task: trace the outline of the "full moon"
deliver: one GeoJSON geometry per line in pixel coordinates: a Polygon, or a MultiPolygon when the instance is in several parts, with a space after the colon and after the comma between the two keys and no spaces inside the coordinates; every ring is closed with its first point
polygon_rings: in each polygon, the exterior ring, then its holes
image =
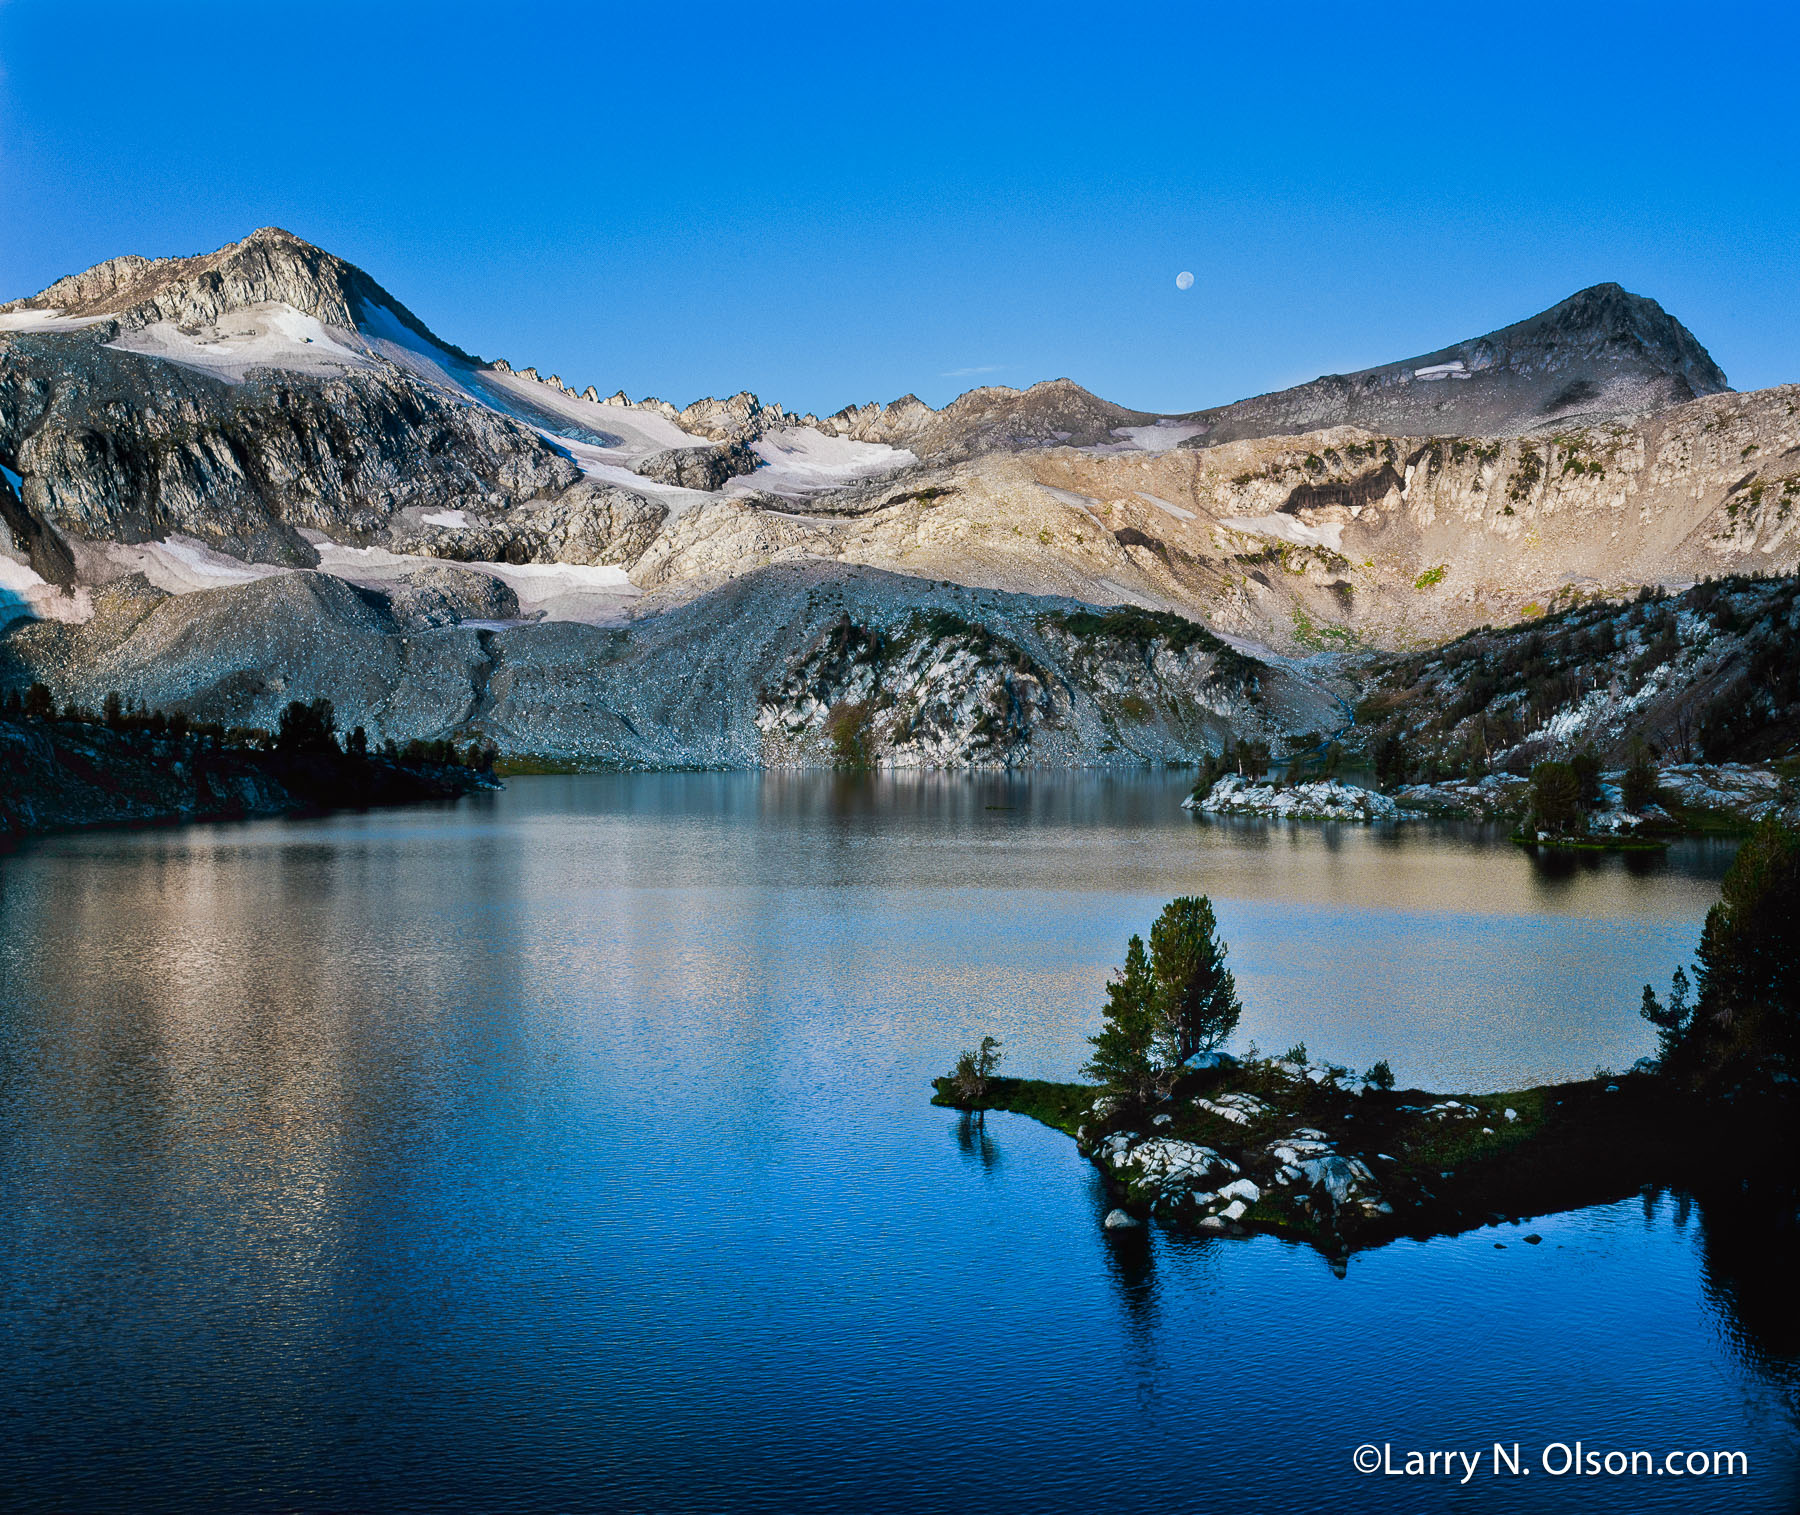
{"type": "Polygon", "coordinates": [[[1192,287],[1194,280],[1193,272],[1183,271],[1176,276],[1175,283],[1177,288],[1184,291],[1192,287]]]}

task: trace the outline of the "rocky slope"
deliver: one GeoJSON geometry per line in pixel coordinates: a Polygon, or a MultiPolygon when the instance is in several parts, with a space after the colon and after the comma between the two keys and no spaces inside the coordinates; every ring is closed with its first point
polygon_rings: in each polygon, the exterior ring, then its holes
{"type": "Polygon", "coordinates": [[[39,678],[85,699],[116,685],[209,711],[255,711],[285,693],[323,693],[400,739],[483,728],[517,751],[619,762],[1054,761],[1197,754],[1226,735],[1333,729],[1342,655],[1412,647],[1650,583],[1797,566],[1800,389],[1735,396],[1694,338],[1651,301],[1602,285],[1526,321],[1431,355],[1188,416],[1149,416],[1109,404],[1067,381],[971,391],[939,412],[912,398],[815,419],[743,394],[679,408],[476,358],[437,337],[363,271],[272,227],[196,259],[117,258],[0,309],[0,625],[0,678],[39,678]],[[1051,629],[1070,602],[1177,614],[1263,656],[1263,704],[1226,688],[1190,627],[1158,651],[1096,656],[1051,629]],[[838,647],[813,612],[820,584],[864,607],[838,647]],[[968,622],[954,637],[923,637],[920,618],[943,613],[968,622]]]}
{"type": "Polygon", "coordinates": [[[444,591],[410,577],[383,590],[361,589],[327,573],[301,571],[175,596],[135,575],[96,591],[89,620],[22,624],[0,647],[0,682],[15,686],[42,679],[60,699],[97,707],[111,689],[146,705],[228,725],[267,726],[291,698],[329,697],[343,726],[365,725],[374,740],[425,735],[486,736],[507,752],[617,765],[1084,763],[1195,760],[1240,732],[1261,738],[1339,723],[1338,704],[1308,680],[1244,656],[1177,616],[1097,615],[1072,602],[990,593],[908,577],[803,563],[770,567],[628,626],[602,627],[566,621],[478,626],[445,615],[444,591]]]}
{"type": "MultiPolygon", "coordinates": [[[[1538,760],[1565,759],[1590,746],[1609,767],[1623,765],[1638,742],[1669,764],[1769,762],[1800,750],[1800,579],[1715,580],[1670,597],[1647,593],[1630,603],[1593,602],[1523,625],[1471,634],[1438,649],[1377,665],[1359,709],[1358,733],[1369,752],[1395,741],[1395,780],[1430,783],[1502,772],[1523,777],[1538,760]]],[[[1670,774],[1666,787],[1680,788],[1678,775],[1670,774]]]]}

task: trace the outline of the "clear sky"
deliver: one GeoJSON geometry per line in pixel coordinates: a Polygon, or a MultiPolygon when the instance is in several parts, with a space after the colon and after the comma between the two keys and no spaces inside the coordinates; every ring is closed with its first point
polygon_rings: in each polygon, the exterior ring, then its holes
{"type": "Polygon", "coordinates": [[[1800,7],[1789,5],[998,5],[523,4],[0,0],[0,296],[24,294],[110,255],[203,252],[274,222],[357,262],[458,345],[587,384],[682,402],[741,389],[816,412],[911,391],[937,405],[970,386],[1066,376],[1133,408],[1180,411],[1416,353],[1508,323],[1603,279],[1658,298],[1696,333],[1740,389],[1800,379],[1800,7]]]}

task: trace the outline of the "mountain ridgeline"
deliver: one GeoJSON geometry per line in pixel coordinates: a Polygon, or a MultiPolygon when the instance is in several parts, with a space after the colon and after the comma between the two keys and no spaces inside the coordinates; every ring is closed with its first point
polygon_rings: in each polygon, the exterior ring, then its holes
{"type": "Polygon", "coordinates": [[[110,691],[202,721],[256,727],[295,697],[322,697],[378,739],[490,739],[515,758],[630,765],[1085,763],[1195,760],[1228,744],[1332,730],[1387,658],[1493,625],[1728,574],[1793,572],[1800,484],[1800,390],[1735,394],[1696,338],[1652,300],[1601,284],[1526,320],[1424,355],[1207,410],[1156,416],[1106,402],[1067,380],[971,391],[938,411],[911,396],[813,417],[743,394],[678,406],[475,356],[441,338],[363,270],[284,231],[268,228],[202,257],[116,257],[0,307],[0,686],[46,684],[61,701],[93,706],[110,691]]]}

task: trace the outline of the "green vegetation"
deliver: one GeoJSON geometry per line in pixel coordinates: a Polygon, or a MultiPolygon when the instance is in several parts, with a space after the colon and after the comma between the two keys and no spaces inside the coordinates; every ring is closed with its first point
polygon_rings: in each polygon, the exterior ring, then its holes
{"type": "Polygon", "coordinates": [[[1310,650],[1327,650],[1354,651],[1362,645],[1360,636],[1351,628],[1327,622],[1315,623],[1301,606],[1295,605],[1292,610],[1292,619],[1295,641],[1301,646],[1310,650]]]}
{"type": "Polygon", "coordinates": [[[1663,1064],[1571,1082],[1455,1098],[1401,1089],[1386,1058],[1370,1066],[1357,1088],[1347,1069],[1311,1063],[1302,1041],[1277,1060],[1194,1059],[1183,1050],[1212,1048],[1235,1027],[1240,1009],[1206,900],[1173,900],[1152,929],[1150,947],[1133,935],[1123,968],[1108,984],[1104,1021],[1087,1071],[1100,1086],[993,1078],[977,1052],[965,1053],[954,1074],[934,1080],[934,1103],[966,1109],[1003,1109],[1027,1115],[1075,1137],[1120,1203],[1172,1225],[1230,1235],[1260,1229],[1311,1242],[1336,1257],[1352,1248],[1614,1200],[1642,1186],[1714,1184],[1736,1189],[1767,1180],[1792,1201],[1791,1152],[1800,1062],[1800,834],[1770,823],[1745,846],[1705,924],[1695,982],[1679,969],[1666,1005],[1645,985],[1642,1010],[1660,1032],[1663,1064]],[[1220,1171],[1251,1180],[1228,1211],[1234,1183],[1218,1193],[1220,1171]]]}
{"type": "Polygon", "coordinates": [[[1448,564],[1440,564],[1426,570],[1417,576],[1413,586],[1415,590],[1422,591],[1427,590],[1441,583],[1447,574],[1448,564]]]}
{"type": "Polygon", "coordinates": [[[1095,1052],[1083,1071],[1128,1098],[1142,1102],[1170,1085],[1188,1060],[1219,1045],[1231,1036],[1241,1013],[1233,975],[1225,966],[1227,950],[1219,936],[1209,898],[1181,897],[1166,905],[1151,929],[1148,953],[1140,936],[1130,938],[1124,967],[1109,981],[1102,1030],[1091,1039],[1095,1052]]]}
{"type": "Polygon", "coordinates": [[[1000,1041],[987,1034],[976,1049],[963,1051],[960,1055],[951,1081],[960,1099],[971,1102],[978,1102],[984,1098],[1001,1060],[1000,1041]]]}
{"type": "Polygon", "coordinates": [[[59,707],[50,688],[34,681],[22,695],[15,688],[0,696],[0,720],[54,722],[65,725],[102,727],[147,750],[165,751],[175,757],[227,752],[383,759],[391,763],[460,766],[488,774],[494,770],[499,751],[489,740],[475,735],[461,748],[452,739],[414,739],[401,748],[390,738],[372,753],[365,728],[359,725],[340,740],[331,700],[292,701],[279,712],[276,731],[194,720],[187,711],[152,710],[114,690],[105,695],[98,713],[71,700],[59,707]]]}
{"type": "Polygon", "coordinates": [[[1665,1074],[1702,1099],[1730,1098],[1747,1089],[1790,1088],[1800,1061],[1800,834],[1773,819],[1761,823],[1741,848],[1721,887],[1721,898],[1708,912],[1699,947],[1691,1002],[1687,975],[1677,967],[1666,1005],[1645,985],[1642,1014],[1658,1028],[1665,1074]]]}
{"type": "Polygon", "coordinates": [[[874,710],[869,702],[843,701],[831,707],[823,726],[837,765],[844,768],[862,768],[868,766],[871,758],[870,737],[874,710]]]}

